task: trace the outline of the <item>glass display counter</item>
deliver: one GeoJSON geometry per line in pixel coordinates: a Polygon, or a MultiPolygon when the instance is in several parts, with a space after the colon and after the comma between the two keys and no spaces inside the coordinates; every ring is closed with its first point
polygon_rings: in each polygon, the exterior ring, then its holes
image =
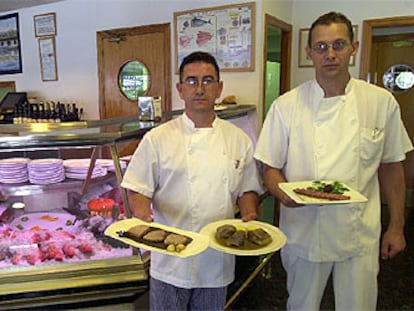
{"type": "Polygon", "coordinates": [[[155,124],[137,124],[134,129],[124,130],[123,126],[133,120],[131,118],[98,121],[50,124],[0,125],[0,195],[0,309],[42,306],[101,299],[134,295],[147,289],[148,277],[149,253],[116,242],[103,234],[106,227],[117,220],[130,216],[126,194],[118,187],[123,173],[117,149],[118,144],[139,139],[155,124]],[[99,175],[94,174],[100,162],[102,147],[109,147],[112,157],[112,168],[103,168],[99,175]],[[64,150],[72,150],[75,155],[81,150],[91,149],[91,159],[61,159],[64,150]],[[97,200],[111,202],[110,211],[92,210],[91,202],[97,200]],[[78,171],[69,171],[70,167],[78,171]]]}
{"type": "MultiPolygon", "coordinates": [[[[7,309],[53,305],[130,296],[147,290],[150,252],[132,248],[105,236],[103,231],[111,223],[131,216],[126,191],[119,186],[123,175],[123,167],[118,148],[122,144],[139,141],[146,132],[183,111],[166,112],[161,122],[139,122],[136,116],[103,120],[62,123],[21,124],[17,125],[8,124],[0,126],[0,252],[0,309],[7,309]],[[82,179],[68,173],[69,161],[78,161],[86,159],[64,159],[65,150],[70,150],[75,156],[82,150],[90,150],[90,158],[82,179]],[[91,202],[97,199],[112,201],[110,211],[93,211],[91,202]],[[98,176],[94,175],[97,164],[108,160],[112,160],[112,168],[98,176]],[[55,180],[55,170],[61,169],[62,164],[65,176],[55,180]],[[110,149],[110,159],[102,159],[102,148],[110,149]],[[38,159],[33,161],[32,154],[38,159]],[[28,178],[21,177],[26,173],[28,178]]],[[[225,119],[239,119],[255,112],[255,106],[238,106],[219,110],[216,114],[225,119]]]]}

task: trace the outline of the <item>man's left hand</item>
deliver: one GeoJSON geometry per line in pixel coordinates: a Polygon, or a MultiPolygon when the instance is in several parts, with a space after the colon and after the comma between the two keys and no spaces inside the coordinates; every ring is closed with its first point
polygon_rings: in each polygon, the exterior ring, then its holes
{"type": "Polygon", "coordinates": [[[392,258],[405,249],[406,245],[405,237],[404,236],[403,232],[401,232],[397,233],[390,230],[387,230],[384,235],[382,239],[381,246],[381,258],[384,259],[388,259],[392,258]]]}

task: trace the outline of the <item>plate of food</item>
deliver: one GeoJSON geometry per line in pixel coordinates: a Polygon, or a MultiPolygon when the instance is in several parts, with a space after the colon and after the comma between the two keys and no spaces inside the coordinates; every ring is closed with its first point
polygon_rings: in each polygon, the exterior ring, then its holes
{"type": "Polygon", "coordinates": [[[264,222],[256,221],[243,222],[241,219],[226,219],[211,223],[202,228],[200,232],[201,235],[205,235],[209,239],[211,248],[227,253],[244,256],[261,255],[270,253],[278,250],[285,245],[287,239],[284,233],[278,228],[270,224],[264,222]]]}
{"type": "Polygon", "coordinates": [[[183,230],[176,228],[156,223],[143,221],[137,218],[131,218],[116,222],[107,227],[104,233],[106,235],[135,247],[166,254],[181,257],[183,258],[199,254],[208,248],[209,244],[209,240],[206,236],[190,231],[183,230]]]}
{"type": "Polygon", "coordinates": [[[338,204],[353,203],[366,202],[367,198],[357,191],[353,189],[344,183],[337,181],[323,181],[316,180],[312,181],[303,181],[293,182],[279,183],[279,187],[290,197],[296,202],[300,204],[313,205],[338,204]]]}

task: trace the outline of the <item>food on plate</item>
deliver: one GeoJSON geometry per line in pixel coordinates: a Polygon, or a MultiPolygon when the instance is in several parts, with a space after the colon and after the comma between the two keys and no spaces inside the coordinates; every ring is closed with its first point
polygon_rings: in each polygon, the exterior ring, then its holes
{"type": "Polygon", "coordinates": [[[188,238],[182,235],[171,233],[165,238],[164,243],[166,245],[174,245],[176,246],[180,244],[184,245],[187,243],[188,239],[188,238]]]}
{"type": "Polygon", "coordinates": [[[298,188],[293,190],[295,193],[307,196],[321,199],[332,200],[349,200],[350,196],[324,192],[311,190],[303,188],[298,188]]]}
{"type": "Polygon", "coordinates": [[[243,230],[238,230],[231,235],[231,236],[224,240],[225,244],[228,246],[240,247],[244,246],[246,239],[246,232],[243,230]]]}
{"type": "Polygon", "coordinates": [[[120,236],[131,239],[136,242],[140,243],[157,248],[165,250],[172,252],[181,252],[192,242],[192,238],[184,235],[172,232],[149,225],[140,224],[132,227],[126,231],[120,231],[116,233],[120,236]]]}
{"type": "Polygon", "coordinates": [[[220,226],[216,229],[215,236],[217,242],[223,246],[232,247],[240,249],[256,249],[267,245],[271,243],[272,239],[269,233],[265,230],[257,227],[235,226],[229,224],[225,224],[220,226]]]}
{"type": "Polygon", "coordinates": [[[150,230],[150,226],[146,225],[138,225],[131,228],[127,231],[132,239],[137,240],[141,238],[150,230]]]}
{"type": "Polygon", "coordinates": [[[152,242],[163,242],[167,234],[166,231],[159,229],[155,230],[150,231],[142,237],[143,239],[144,240],[152,242]]]}
{"type": "Polygon", "coordinates": [[[337,181],[331,182],[333,183],[328,183],[320,181],[313,181],[311,186],[304,188],[297,188],[292,190],[298,194],[316,198],[328,200],[349,200],[350,196],[343,194],[350,190],[343,185],[343,184],[337,181]]]}
{"type": "Polygon", "coordinates": [[[271,236],[264,230],[260,228],[256,228],[258,229],[248,230],[247,233],[247,237],[248,241],[261,246],[269,244],[271,241],[271,236]]]}
{"type": "Polygon", "coordinates": [[[227,239],[237,231],[237,229],[235,226],[227,224],[221,226],[216,229],[216,237],[220,239],[227,239]]]}
{"type": "Polygon", "coordinates": [[[331,183],[329,183],[321,181],[313,181],[311,186],[308,186],[307,189],[310,190],[318,191],[328,193],[339,194],[343,195],[346,191],[350,190],[340,182],[339,181],[335,181],[331,183]]]}

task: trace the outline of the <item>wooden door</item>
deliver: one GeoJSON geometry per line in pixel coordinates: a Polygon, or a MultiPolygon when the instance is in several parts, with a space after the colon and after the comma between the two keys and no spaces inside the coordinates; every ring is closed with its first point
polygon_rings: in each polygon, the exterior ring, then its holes
{"type": "MultiPolygon", "coordinates": [[[[147,67],[150,75],[150,83],[147,91],[146,96],[161,96],[163,111],[171,111],[171,71],[170,24],[159,24],[130,28],[114,29],[97,32],[98,65],[99,83],[99,106],[100,118],[103,119],[134,115],[138,116],[138,104],[137,100],[130,100],[121,92],[118,86],[118,77],[120,69],[127,63],[131,61],[138,61],[147,67]]],[[[119,153],[122,155],[132,154],[137,144],[128,144],[120,147],[119,153]]]]}
{"type": "MultiPolygon", "coordinates": [[[[401,64],[407,64],[414,68],[414,34],[407,34],[403,35],[379,36],[373,36],[371,64],[370,81],[384,88],[383,78],[384,74],[392,65],[401,64]]],[[[409,91],[394,94],[400,106],[403,122],[412,141],[414,141],[414,90],[412,87],[409,91]]],[[[407,188],[413,189],[414,185],[414,152],[407,153],[407,158],[405,162],[405,171],[407,184],[407,188]]]]}

